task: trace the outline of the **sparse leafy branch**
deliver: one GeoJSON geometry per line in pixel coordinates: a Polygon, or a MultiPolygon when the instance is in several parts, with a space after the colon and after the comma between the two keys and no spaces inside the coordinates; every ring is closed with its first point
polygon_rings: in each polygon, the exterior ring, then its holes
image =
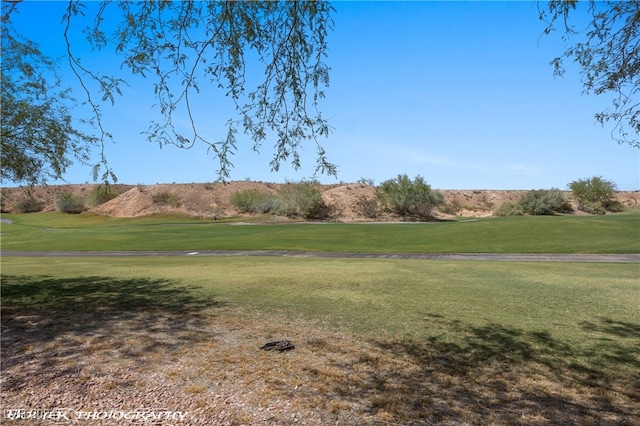
{"type": "MultiPolygon", "coordinates": [[[[116,52],[124,56],[123,66],[132,73],[154,81],[154,94],[162,119],[152,121],[146,133],[148,139],[163,145],[169,144],[188,149],[199,143],[204,143],[219,162],[218,176],[223,180],[228,178],[233,165],[230,160],[237,147],[237,132],[240,127],[253,141],[253,150],[258,151],[268,136],[276,139],[271,165],[272,170],[277,171],[282,163],[289,161],[295,170],[301,166],[299,151],[307,140],[315,141],[317,152],[316,172],[336,175],[336,166],[329,162],[319,139],[329,134],[331,128],[318,110],[318,100],[324,97],[323,87],[329,84],[328,67],[324,62],[327,48],[326,37],[332,26],[330,15],[332,8],[326,1],[302,2],[271,1],[259,2],[195,1],[173,2],[105,2],[100,6],[93,22],[86,30],[88,43],[97,48],[115,47],[116,52]],[[192,96],[198,94],[202,83],[216,85],[234,103],[238,118],[228,119],[226,136],[217,141],[202,132],[193,113],[192,96]],[[264,70],[264,79],[254,89],[250,89],[247,69],[256,58],[264,70]],[[113,36],[108,36],[104,27],[106,12],[113,19],[115,7],[121,20],[113,36]],[[187,133],[175,123],[178,114],[184,114],[190,124],[187,133]]],[[[113,100],[124,80],[95,74],[82,67],[70,45],[69,52],[70,64],[81,81],[88,79],[98,83],[103,100],[113,100]]],[[[88,101],[92,108],[103,139],[107,136],[101,125],[99,106],[83,83],[88,101]]],[[[67,20],[80,17],[83,10],[80,3],[70,2],[67,20]]]]}
{"type": "Polygon", "coordinates": [[[551,61],[556,76],[563,76],[565,72],[564,59],[571,59],[581,67],[584,92],[599,95],[609,93],[613,94],[612,108],[595,114],[596,120],[603,125],[610,121],[615,124],[611,132],[613,139],[620,143],[627,143],[640,149],[640,82],[639,78],[640,64],[640,1],[601,1],[553,0],[546,3],[540,10],[540,19],[546,22],[545,35],[552,33],[560,26],[562,38],[566,45],[564,53],[551,61]],[[583,10],[583,3],[588,3],[588,12],[592,18],[585,31],[576,30],[570,18],[583,10]]]}

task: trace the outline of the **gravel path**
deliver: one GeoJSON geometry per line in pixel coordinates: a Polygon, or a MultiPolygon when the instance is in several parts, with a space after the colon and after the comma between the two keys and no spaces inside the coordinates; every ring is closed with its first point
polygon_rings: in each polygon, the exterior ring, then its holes
{"type": "Polygon", "coordinates": [[[332,252],[293,251],[281,250],[223,250],[219,251],[83,251],[36,251],[32,252],[18,251],[0,251],[0,256],[68,257],[99,257],[158,256],[216,256],[220,257],[231,256],[261,256],[294,257],[343,258],[398,259],[437,260],[508,261],[533,262],[576,262],[599,263],[640,263],[640,254],[533,254],[511,253],[458,253],[454,254],[414,253],[366,253],[332,252]]]}

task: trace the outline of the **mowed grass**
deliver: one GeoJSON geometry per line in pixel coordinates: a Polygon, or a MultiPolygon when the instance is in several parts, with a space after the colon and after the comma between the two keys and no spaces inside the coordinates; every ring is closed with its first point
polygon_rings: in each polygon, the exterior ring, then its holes
{"type": "MultiPolygon", "coordinates": [[[[161,340],[135,351],[135,362],[153,369],[153,360],[167,358],[201,367],[202,372],[189,374],[190,389],[200,392],[226,385],[220,378],[233,371],[235,384],[246,382],[249,390],[265,400],[293,400],[291,409],[325,410],[323,414],[355,425],[372,415],[377,421],[402,424],[412,421],[517,424],[631,424],[640,412],[640,271],[637,264],[546,263],[245,257],[51,258],[2,258],[2,297],[3,337],[23,328],[25,336],[2,346],[7,364],[42,345],[55,353],[96,354],[109,351],[112,344],[88,345],[81,336],[103,336],[116,342],[117,354],[109,353],[107,359],[130,363],[131,347],[137,348],[146,326],[157,336],[161,327],[183,339],[167,347],[161,340]],[[273,337],[294,339],[294,359],[253,356],[261,344],[273,337]],[[278,385],[270,384],[265,391],[257,389],[255,371],[268,378],[277,369],[278,385]],[[192,321],[197,318],[199,334],[180,328],[192,321]],[[290,383],[303,387],[292,395],[290,383]],[[241,340],[246,346],[232,346],[241,340]]],[[[237,423],[257,420],[239,416],[237,423]]]]}
{"type": "MultiPolygon", "coordinates": [[[[362,334],[375,333],[388,337],[426,339],[439,335],[448,322],[457,322],[476,327],[497,324],[527,332],[546,330],[564,341],[584,342],[586,337],[577,331],[582,324],[605,318],[621,322],[640,323],[640,264],[602,264],[596,263],[433,261],[415,260],[240,257],[223,258],[165,257],[138,258],[48,258],[2,258],[3,298],[9,304],[13,276],[46,277],[77,282],[78,299],[82,298],[82,281],[91,282],[91,277],[105,277],[118,280],[137,279],[164,280],[195,295],[234,305],[289,312],[327,320],[362,334]]],[[[46,293],[54,299],[58,295],[46,293]]]]}
{"type": "MultiPolygon", "coordinates": [[[[640,416],[640,264],[342,259],[258,257],[7,257],[2,257],[2,356],[4,377],[19,377],[27,357],[31,372],[46,377],[57,362],[83,372],[83,362],[93,365],[128,366],[131,375],[164,374],[163,382],[178,382],[189,395],[198,394],[204,405],[223,392],[248,398],[247,406],[270,406],[275,401],[289,401],[287,411],[334,424],[634,424],[640,416]],[[292,338],[297,348],[285,356],[265,356],[257,348],[272,338],[292,338]]],[[[418,224],[343,224],[235,225],[179,218],[118,219],[50,214],[9,216],[15,223],[2,225],[2,250],[185,250],[258,249],[377,252],[639,253],[638,212],[600,217],[521,217],[418,224]]],[[[5,400],[22,405],[22,396],[61,392],[43,379],[38,388],[2,393],[5,400]]],[[[223,413],[231,424],[250,424],[265,421],[233,407],[235,414],[223,413]]],[[[75,374],[66,385],[86,389],[85,374],[75,374]]],[[[295,423],[274,413],[271,420],[277,424],[295,423]]],[[[136,395],[135,384],[116,389],[136,395]]],[[[201,425],[220,414],[213,408],[201,425]]]]}
{"type": "Polygon", "coordinates": [[[420,223],[368,224],[262,224],[240,225],[236,223],[165,217],[121,219],[81,215],[77,216],[54,213],[19,215],[2,215],[14,223],[1,225],[3,250],[29,251],[49,250],[91,251],[124,250],[288,250],[381,253],[634,253],[640,253],[640,211],[634,210],[625,213],[602,216],[563,216],[486,218],[475,220],[420,223]]]}

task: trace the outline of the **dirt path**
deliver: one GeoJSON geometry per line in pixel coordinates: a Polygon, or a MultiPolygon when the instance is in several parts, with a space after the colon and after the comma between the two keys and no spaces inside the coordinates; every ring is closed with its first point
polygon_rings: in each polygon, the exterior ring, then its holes
{"type": "Polygon", "coordinates": [[[231,256],[301,257],[335,258],[390,259],[445,260],[501,261],[540,262],[576,262],[599,263],[640,263],[640,254],[532,254],[510,253],[457,253],[453,254],[421,253],[367,253],[333,252],[292,251],[282,250],[222,250],[218,251],[70,251],[36,251],[32,252],[20,251],[0,251],[0,256],[16,256],[25,257],[29,256],[44,257],[117,257],[138,256],[142,257],[153,256],[216,256],[220,257],[231,256]]]}

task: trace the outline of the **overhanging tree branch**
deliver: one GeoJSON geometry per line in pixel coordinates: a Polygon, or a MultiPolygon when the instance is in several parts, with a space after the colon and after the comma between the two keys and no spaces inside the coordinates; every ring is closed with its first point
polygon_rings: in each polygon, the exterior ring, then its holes
{"type": "MultiPolygon", "coordinates": [[[[278,170],[282,162],[289,161],[295,169],[301,167],[299,152],[306,140],[312,140],[316,143],[318,158],[316,172],[335,175],[336,167],[328,161],[319,139],[329,133],[330,127],[317,109],[319,100],[324,97],[323,87],[329,86],[328,67],[324,62],[327,50],[326,37],[332,26],[330,14],[334,9],[325,1],[305,2],[272,1],[256,2],[194,1],[172,2],[116,2],[106,1],[101,4],[91,25],[85,30],[89,44],[98,49],[113,47],[123,58],[122,66],[134,75],[139,75],[153,82],[154,93],[162,120],[152,120],[146,133],[148,139],[163,145],[169,144],[188,149],[203,142],[219,162],[218,177],[228,179],[232,165],[230,158],[236,150],[239,126],[251,139],[256,152],[267,138],[275,138],[271,169],[278,170]],[[200,91],[200,79],[223,90],[225,97],[231,99],[236,111],[227,122],[226,136],[215,141],[215,137],[203,134],[195,116],[193,99],[200,91]],[[250,62],[253,70],[260,66],[264,71],[263,80],[252,89],[248,85],[247,71],[250,62]],[[190,123],[188,135],[174,123],[175,114],[184,114],[190,123]],[[112,25],[116,15],[120,20],[110,37],[105,28],[107,12],[112,25]]],[[[94,114],[103,142],[108,133],[102,128],[101,111],[83,82],[87,78],[98,83],[103,100],[113,100],[124,80],[96,74],[83,67],[69,45],[70,64],[81,83],[94,114]]],[[[70,1],[66,17],[69,21],[80,18],[84,9],[81,2],[70,1]]],[[[106,168],[106,157],[102,163],[106,168]]]]}
{"type": "Polygon", "coordinates": [[[544,34],[549,34],[555,30],[558,20],[562,20],[562,38],[565,43],[565,53],[551,61],[554,71],[554,75],[563,76],[565,72],[563,65],[565,59],[569,59],[578,64],[581,70],[584,93],[592,93],[599,95],[610,93],[614,96],[612,103],[612,107],[595,115],[596,120],[603,125],[607,122],[613,121],[612,138],[619,143],[626,143],[640,149],[640,112],[638,99],[640,99],[640,0],[596,2],[592,0],[581,2],[588,3],[588,12],[592,18],[584,31],[577,30],[569,24],[571,16],[575,14],[580,5],[577,0],[553,0],[546,3],[544,7],[539,7],[540,19],[547,23],[544,34]],[[579,38],[579,42],[571,42],[575,38],[579,38]]]}

